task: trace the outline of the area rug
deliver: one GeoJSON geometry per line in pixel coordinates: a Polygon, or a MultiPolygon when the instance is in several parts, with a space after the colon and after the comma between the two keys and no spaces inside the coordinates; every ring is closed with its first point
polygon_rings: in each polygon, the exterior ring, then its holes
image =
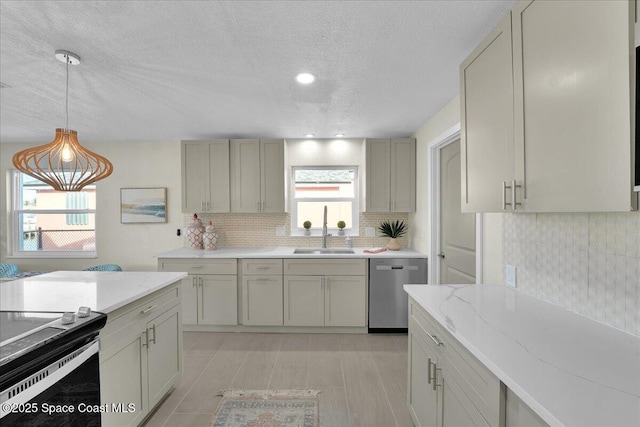
{"type": "Polygon", "coordinates": [[[220,393],[223,398],[215,412],[209,427],[319,427],[318,404],[318,390],[225,390],[220,393]]]}

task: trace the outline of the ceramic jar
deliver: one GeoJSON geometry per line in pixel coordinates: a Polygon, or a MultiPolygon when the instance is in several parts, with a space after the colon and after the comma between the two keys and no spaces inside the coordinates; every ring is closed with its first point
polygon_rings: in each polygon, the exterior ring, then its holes
{"type": "Polygon", "coordinates": [[[203,244],[205,250],[215,250],[218,236],[214,231],[214,228],[211,221],[209,221],[207,226],[205,229],[203,236],[203,244]]]}
{"type": "Polygon", "coordinates": [[[199,249],[203,249],[203,236],[205,231],[205,227],[203,226],[201,221],[195,213],[191,224],[187,227],[186,231],[187,239],[191,248],[199,249]]]}

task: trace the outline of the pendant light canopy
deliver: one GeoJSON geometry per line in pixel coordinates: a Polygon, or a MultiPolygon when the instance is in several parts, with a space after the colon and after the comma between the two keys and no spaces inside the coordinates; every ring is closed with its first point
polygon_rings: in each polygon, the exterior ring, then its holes
{"type": "Polygon", "coordinates": [[[13,156],[13,164],[20,171],[50,185],[57,191],[79,191],[85,186],[107,177],[113,172],[113,165],[105,158],[83,147],[78,141],[76,131],[68,128],[68,74],[69,65],[76,65],[80,63],[80,57],[65,50],[57,50],[55,54],[56,58],[66,63],[67,71],[66,100],[66,109],[67,125],[65,129],[57,128],[54,140],[48,144],[20,151],[13,156]]]}

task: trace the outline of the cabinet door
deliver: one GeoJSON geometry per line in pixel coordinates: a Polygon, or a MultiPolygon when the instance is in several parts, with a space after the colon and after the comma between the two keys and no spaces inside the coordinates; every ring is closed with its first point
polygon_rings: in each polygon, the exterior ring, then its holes
{"type": "Polygon", "coordinates": [[[231,140],[231,208],[232,212],[256,212],[260,211],[261,206],[260,183],[261,179],[260,164],[260,144],[259,140],[231,140]]]}
{"type": "Polygon", "coordinates": [[[516,156],[527,160],[516,171],[518,181],[526,184],[522,202],[522,209],[533,212],[570,212],[627,211],[632,207],[631,115],[631,83],[636,77],[631,75],[633,54],[633,3],[625,1],[576,1],[560,2],[535,1],[517,3],[513,10],[516,141],[516,156]]]}
{"type": "Polygon", "coordinates": [[[181,281],[182,307],[182,322],[186,325],[194,325],[198,323],[198,276],[190,275],[181,281]]]}
{"type": "Polygon", "coordinates": [[[391,208],[392,212],[415,212],[416,165],[416,147],[415,139],[409,138],[392,139],[390,147],[391,160],[390,165],[390,191],[392,203],[391,208]]]}
{"type": "Polygon", "coordinates": [[[182,213],[204,212],[206,208],[205,204],[208,200],[209,184],[209,153],[208,146],[200,141],[182,141],[181,145],[182,163],[182,213]]]}
{"type": "Polygon", "coordinates": [[[198,324],[205,325],[237,325],[237,276],[233,275],[203,275],[198,277],[199,285],[198,324]]]}
{"type": "Polygon", "coordinates": [[[154,407],[172,387],[181,370],[181,343],[180,336],[182,332],[180,321],[180,310],[177,305],[147,323],[147,333],[149,337],[149,343],[147,353],[148,384],[149,408],[154,407]]]}
{"type": "Polygon", "coordinates": [[[390,139],[366,139],[366,211],[371,212],[389,212],[391,208],[390,165],[390,139]]]}
{"type": "Polygon", "coordinates": [[[261,194],[261,212],[285,212],[285,208],[284,155],[284,140],[260,140],[260,146],[261,194]]]}
{"type": "Polygon", "coordinates": [[[343,326],[362,327],[366,326],[366,281],[364,276],[327,276],[325,279],[325,326],[343,326]]]}
{"type": "Polygon", "coordinates": [[[443,427],[457,427],[461,426],[478,427],[491,427],[480,414],[455,381],[448,379],[447,371],[438,370],[437,374],[438,388],[443,388],[442,399],[443,410],[442,423],[443,427]]]}
{"type": "MultiPolygon", "coordinates": [[[[513,104],[514,100],[512,62],[511,16],[510,12],[489,35],[460,66],[461,89],[461,191],[463,212],[500,212],[504,210],[503,199],[503,183],[514,180],[514,121],[513,104]]],[[[511,200],[509,192],[505,201],[511,200]]]]}
{"type": "Polygon", "coordinates": [[[284,325],[295,326],[324,326],[324,276],[285,276],[284,281],[284,325]]]}
{"type": "Polygon", "coordinates": [[[437,364],[438,360],[425,342],[412,332],[409,332],[409,388],[407,398],[410,412],[417,427],[438,427],[441,416],[441,408],[439,408],[438,394],[439,390],[433,391],[433,363],[437,364]],[[432,365],[428,362],[430,357],[432,365]]]}
{"type": "Polygon", "coordinates": [[[205,208],[206,212],[219,213],[230,212],[230,171],[229,140],[221,140],[219,141],[212,141],[208,143],[209,169],[209,179],[208,186],[209,190],[208,197],[205,208]]]}
{"type": "Polygon", "coordinates": [[[135,404],[135,412],[103,412],[101,417],[102,425],[106,427],[114,427],[137,426],[149,412],[148,400],[146,342],[146,333],[139,330],[131,330],[130,334],[126,335],[117,343],[112,345],[120,348],[107,359],[103,360],[103,354],[100,355],[101,397],[101,402],[109,405],[122,403],[125,407],[130,403],[135,404]]]}
{"type": "Polygon", "coordinates": [[[242,276],[243,307],[243,324],[248,325],[283,325],[283,281],[282,276],[242,276]]]}

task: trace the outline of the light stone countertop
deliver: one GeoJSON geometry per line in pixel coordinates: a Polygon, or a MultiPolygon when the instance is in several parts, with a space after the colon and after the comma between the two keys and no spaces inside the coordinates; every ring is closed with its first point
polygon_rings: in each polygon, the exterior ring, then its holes
{"type": "Polygon", "coordinates": [[[404,285],[407,293],[544,420],[552,426],[629,426],[640,426],[640,338],[502,285],[404,285]]]}
{"type": "Polygon", "coordinates": [[[40,275],[0,283],[0,310],[5,311],[44,311],[61,312],[65,311],[74,312],[81,306],[87,306],[96,311],[107,314],[123,306],[139,299],[186,277],[187,273],[177,272],[109,272],[79,271],[57,271],[40,275]]]}
{"type": "MultiPolygon", "coordinates": [[[[224,247],[211,251],[188,248],[183,247],[154,255],[158,258],[247,258],[348,258],[428,258],[425,254],[421,252],[406,248],[396,251],[389,250],[376,254],[365,253],[364,250],[373,248],[356,247],[352,248],[355,254],[294,254],[295,247],[224,247]]],[[[350,249],[345,247],[330,248],[331,249],[350,249]]],[[[299,249],[320,249],[302,247],[299,249]]]]}

